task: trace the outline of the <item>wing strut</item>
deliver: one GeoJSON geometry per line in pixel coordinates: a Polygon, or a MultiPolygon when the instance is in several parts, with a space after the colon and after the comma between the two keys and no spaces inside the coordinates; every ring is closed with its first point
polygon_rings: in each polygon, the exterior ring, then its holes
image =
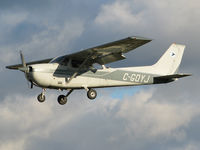
{"type": "Polygon", "coordinates": [[[77,70],[77,71],[74,72],[74,73],[67,82],[68,83],[74,78],[75,78],[81,69],[87,62],[89,59],[93,54],[93,53],[87,56],[87,57],[79,67],[77,70]]]}

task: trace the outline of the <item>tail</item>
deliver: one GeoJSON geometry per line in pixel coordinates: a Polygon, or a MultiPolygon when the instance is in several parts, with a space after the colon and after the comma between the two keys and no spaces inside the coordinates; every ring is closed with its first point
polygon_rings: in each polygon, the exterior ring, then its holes
{"type": "Polygon", "coordinates": [[[157,63],[152,66],[155,68],[157,74],[166,75],[171,75],[177,73],[180,65],[181,63],[181,62],[185,47],[185,45],[176,44],[172,44],[169,48],[160,59],[159,59],[157,63]]]}

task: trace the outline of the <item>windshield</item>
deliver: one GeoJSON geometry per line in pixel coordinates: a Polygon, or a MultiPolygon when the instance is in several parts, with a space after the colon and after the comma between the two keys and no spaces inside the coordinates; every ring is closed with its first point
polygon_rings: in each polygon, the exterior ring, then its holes
{"type": "Polygon", "coordinates": [[[59,56],[61,57],[56,57],[49,62],[50,63],[58,63],[62,61],[64,57],[65,56],[59,56]]]}
{"type": "Polygon", "coordinates": [[[66,65],[67,66],[69,62],[73,68],[79,68],[80,66],[80,65],[84,62],[80,60],[76,60],[72,59],[70,62],[69,58],[68,58],[64,56],[59,56],[61,57],[56,57],[49,62],[50,63],[59,63],[61,65],[66,65]]]}

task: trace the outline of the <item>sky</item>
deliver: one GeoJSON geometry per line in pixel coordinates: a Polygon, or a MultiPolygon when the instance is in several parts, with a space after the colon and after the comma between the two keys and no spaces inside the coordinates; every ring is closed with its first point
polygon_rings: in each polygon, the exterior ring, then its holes
{"type": "Polygon", "coordinates": [[[199,150],[200,132],[199,128],[200,124],[200,106],[199,89],[200,79],[199,74],[200,40],[200,32],[199,28],[200,24],[200,4],[199,0],[148,0],[103,0],[99,1],[89,0],[36,0],[32,1],[22,0],[0,0],[0,7],[0,127],[0,150],[42,150],[46,149],[50,150],[57,149],[62,150],[66,149],[75,150],[79,149],[86,150],[94,149],[98,150],[107,149],[113,150],[117,149],[124,150],[199,150]],[[127,59],[122,61],[117,62],[107,65],[111,67],[121,67],[150,65],[154,64],[165,51],[173,43],[185,44],[186,48],[180,68],[180,72],[189,73],[193,73],[192,77],[188,77],[172,83],[161,85],[97,89],[98,96],[93,102],[87,98],[85,90],[75,91],[68,98],[68,103],[61,107],[57,102],[57,96],[61,94],[65,94],[66,91],[47,90],[45,103],[39,103],[36,96],[42,91],[37,86],[30,90],[22,72],[9,70],[5,69],[5,66],[20,63],[19,51],[22,50],[26,61],[38,60],[51,57],[68,54],[101,44],[124,38],[129,36],[140,36],[153,39],[153,41],[133,51],[126,54],[127,59]]]}

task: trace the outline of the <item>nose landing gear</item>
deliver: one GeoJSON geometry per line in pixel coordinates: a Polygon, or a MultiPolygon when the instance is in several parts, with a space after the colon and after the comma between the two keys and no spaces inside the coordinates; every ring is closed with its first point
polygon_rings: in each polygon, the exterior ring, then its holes
{"type": "Polygon", "coordinates": [[[45,101],[45,93],[46,89],[43,89],[43,92],[40,94],[39,94],[37,98],[40,103],[41,101],[41,103],[45,101]]]}

